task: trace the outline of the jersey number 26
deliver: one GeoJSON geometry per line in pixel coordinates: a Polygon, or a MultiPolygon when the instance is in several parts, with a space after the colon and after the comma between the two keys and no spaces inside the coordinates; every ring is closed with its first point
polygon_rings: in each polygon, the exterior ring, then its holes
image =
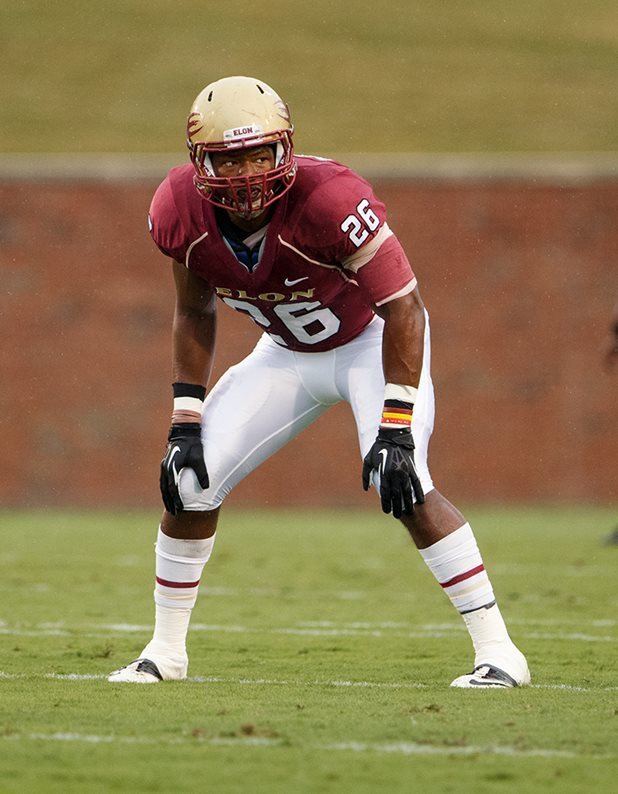
{"type": "Polygon", "coordinates": [[[365,241],[369,235],[369,233],[374,231],[379,226],[379,219],[372,210],[367,199],[362,199],[358,204],[356,208],[356,213],[349,214],[343,221],[340,226],[341,230],[348,234],[349,239],[356,247],[360,247],[365,241]]]}

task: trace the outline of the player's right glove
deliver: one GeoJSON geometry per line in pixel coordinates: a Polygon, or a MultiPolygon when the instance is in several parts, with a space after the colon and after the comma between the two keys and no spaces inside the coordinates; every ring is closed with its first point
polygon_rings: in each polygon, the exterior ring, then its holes
{"type": "Polygon", "coordinates": [[[380,428],[377,438],[364,460],[362,476],[364,491],[369,489],[372,470],[378,470],[380,477],[380,493],[382,508],[385,513],[392,513],[395,518],[401,518],[402,514],[412,514],[414,505],[413,494],[418,503],[424,503],[425,499],[422,487],[415,468],[414,457],[414,443],[411,431],[380,428]]]}
{"type": "Polygon", "coordinates": [[[201,435],[201,425],[197,423],[185,423],[171,426],[168,438],[168,444],[165,456],[161,462],[160,475],[160,489],[166,510],[175,516],[184,509],[178,487],[180,471],[184,468],[192,468],[195,472],[200,486],[204,489],[209,488],[209,480],[205,463],[201,435]]]}

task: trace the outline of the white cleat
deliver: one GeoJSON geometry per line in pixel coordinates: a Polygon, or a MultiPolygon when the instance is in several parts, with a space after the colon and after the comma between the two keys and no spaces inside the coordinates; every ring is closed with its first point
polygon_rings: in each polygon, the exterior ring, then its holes
{"type": "Polygon", "coordinates": [[[476,665],[472,673],[460,676],[451,683],[451,687],[462,688],[511,688],[524,686],[530,684],[531,678],[526,659],[517,649],[513,648],[515,652],[509,660],[501,661],[499,665],[491,661],[476,665]]]}
{"type": "Polygon", "coordinates": [[[140,658],[121,668],[112,672],[107,678],[108,682],[115,683],[137,683],[144,684],[157,683],[163,680],[162,676],[157,666],[153,661],[144,658],[140,658]]]}

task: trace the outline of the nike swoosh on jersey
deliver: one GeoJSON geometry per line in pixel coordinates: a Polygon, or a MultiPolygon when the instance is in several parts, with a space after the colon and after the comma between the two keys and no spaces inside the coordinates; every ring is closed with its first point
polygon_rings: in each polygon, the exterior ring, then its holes
{"type": "Polygon", "coordinates": [[[303,281],[308,279],[310,277],[303,277],[293,280],[291,280],[287,278],[285,278],[284,283],[286,286],[292,286],[297,284],[303,281]]]}

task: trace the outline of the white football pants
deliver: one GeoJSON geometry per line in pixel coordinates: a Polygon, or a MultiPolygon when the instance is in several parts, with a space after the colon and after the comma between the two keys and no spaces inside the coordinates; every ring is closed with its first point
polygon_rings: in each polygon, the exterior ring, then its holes
{"type": "MultiPolygon", "coordinates": [[[[385,384],[381,360],[383,321],[377,316],[360,335],[343,346],[324,352],[294,352],[278,345],[264,333],[250,355],[227,371],[209,394],[205,402],[202,426],[203,449],[210,482],[209,489],[202,490],[192,469],[181,469],[178,489],[187,511],[204,511],[216,509],[236,485],[270,456],[307,427],[332,405],[344,399],[351,405],[357,428],[361,458],[368,452],[376,436],[382,413],[385,384]]],[[[417,471],[425,493],[434,488],[427,464],[428,445],[434,423],[434,398],[430,370],[430,342],[429,319],[426,314],[423,364],[412,426],[417,471]]],[[[379,484],[374,471],[374,486],[379,484]]]]}

